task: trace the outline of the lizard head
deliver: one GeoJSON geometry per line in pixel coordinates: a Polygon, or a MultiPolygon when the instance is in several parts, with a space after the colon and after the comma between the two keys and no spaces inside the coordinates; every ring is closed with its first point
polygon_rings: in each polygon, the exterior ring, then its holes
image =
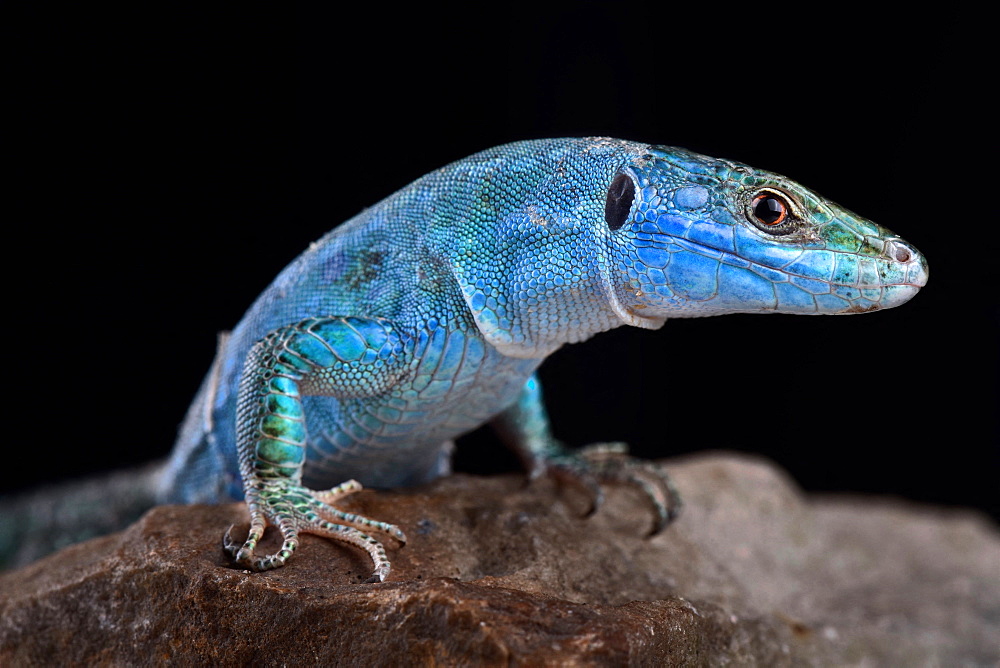
{"type": "Polygon", "coordinates": [[[866,312],[893,307],[910,300],[927,281],[927,261],[914,247],[887,230],[827,200],[783,176],[672,147],[647,146],[621,167],[610,181],[604,215],[605,252],[599,259],[606,293],[616,314],[626,323],[654,329],[669,317],[692,317],[741,312],[774,312],[808,314],[842,314],[866,312]]]}

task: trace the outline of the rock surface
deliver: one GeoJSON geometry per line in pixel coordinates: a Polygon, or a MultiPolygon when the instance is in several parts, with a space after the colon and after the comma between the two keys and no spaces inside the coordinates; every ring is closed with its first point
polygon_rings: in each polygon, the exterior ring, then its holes
{"type": "Polygon", "coordinates": [[[1000,537],[992,524],[974,513],[915,506],[882,499],[803,497],[784,474],[766,462],[729,453],[666,462],[687,504],[681,518],[657,538],[643,539],[653,520],[644,500],[630,489],[614,488],[596,516],[580,517],[586,501],[576,490],[541,481],[527,488],[519,475],[487,478],[459,475],[408,492],[362,492],[343,502],[345,509],[401,524],[411,541],[403,548],[386,539],[394,570],[385,584],[361,584],[372,569],[365,554],[354,548],[307,535],[288,567],[259,575],[231,567],[221,550],[221,533],[232,523],[245,532],[247,515],[242,505],[155,508],[127,531],[73,546],[22,569],[0,575],[0,665],[92,664],[276,664],[755,665],[995,665],[1000,659],[1000,537]]]}

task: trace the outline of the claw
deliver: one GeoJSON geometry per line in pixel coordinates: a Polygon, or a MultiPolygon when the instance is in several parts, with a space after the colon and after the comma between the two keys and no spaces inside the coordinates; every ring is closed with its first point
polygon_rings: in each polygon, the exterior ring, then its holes
{"type": "Polygon", "coordinates": [[[235,525],[231,525],[227,530],[223,537],[223,548],[227,555],[231,557],[233,560],[242,565],[246,565],[248,558],[252,558],[252,549],[248,554],[244,547],[244,543],[235,541],[232,537],[231,533],[235,525]]]}
{"type": "Polygon", "coordinates": [[[270,482],[248,492],[247,502],[251,515],[251,526],[246,540],[241,544],[232,538],[232,525],[223,536],[223,547],[226,553],[238,563],[256,571],[269,570],[283,566],[296,550],[299,542],[299,533],[313,533],[352,544],[366,551],[374,563],[374,571],[368,582],[382,582],[389,574],[391,566],[384,548],[380,542],[364,533],[361,529],[375,529],[389,534],[402,543],[407,540],[400,527],[336,509],[329,503],[361,489],[361,485],[352,480],[326,491],[316,492],[286,481],[270,482]],[[255,558],[254,551],[268,522],[276,525],[284,541],[281,549],[274,554],[255,558]]]}
{"type": "Polygon", "coordinates": [[[238,550],[236,542],[232,539],[231,532],[235,526],[233,523],[226,531],[223,537],[223,548],[230,557],[235,557],[237,550],[238,550]]]}
{"type": "Polygon", "coordinates": [[[587,468],[579,466],[577,461],[554,461],[549,463],[547,473],[559,481],[578,485],[584,487],[588,493],[588,508],[584,513],[584,517],[589,517],[595,514],[603,504],[605,496],[598,480],[587,468]]]}
{"type": "Polygon", "coordinates": [[[600,482],[625,483],[638,487],[650,501],[657,518],[647,537],[656,536],[677,517],[682,506],[680,497],[666,472],[655,463],[633,459],[627,455],[627,447],[623,442],[591,444],[575,452],[561,454],[543,461],[543,466],[559,480],[570,480],[587,488],[591,495],[591,506],[585,516],[592,516],[603,502],[604,494],[600,482]]]}
{"type": "Polygon", "coordinates": [[[634,462],[624,473],[628,482],[642,489],[645,494],[651,501],[657,516],[656,522],[647,534],[648,539],[660,533],[678,516],[682,502],[667,473],[653,463],[644,463],[634,462]]]}

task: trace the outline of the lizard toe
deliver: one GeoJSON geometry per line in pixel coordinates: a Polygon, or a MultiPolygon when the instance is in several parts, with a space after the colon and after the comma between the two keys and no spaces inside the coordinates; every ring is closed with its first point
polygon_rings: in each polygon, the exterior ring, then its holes
{"type": "Polygon", "coordinates": [[[549,474],[560,480],[569,480],[585,487],[591,494],[591,506],[586,515],[590,516],[600,507],[604,497],[602,483],[631,485],[638,488],[649,501],[655,514],[654,524],[647,536],[652,537],[663,531],[678,515],[682,506],[681,499],[666,471],[656,463],[630,457],[625,443],[593,443],[575,452],[565,452],[547,459],[544,464],[549,474]]]}
{"type": "Polygon", "coordinates": [[[271,570],[285,565],[298,547],[300,534],[309,533],[345,542],[365,550],[373,562],[374,569],[371,577],[380,582],[386,578],[391,568],[384,546],[365,532],[372,530],[383,531],[404,544],[407,537],[399,527],[335,508],[330,503],[362,489],[361,484],[352,480],[329,490],[314,491],[286,480],[263,482],[248,494],[248,505],[251,509],[251,527],[246,540],[242,544],[232,537],[232,526],[223,536],[223,547],[226,553],[238,563],[255,571],[271,570]],[[255,556],[255,550],[267,524],[274,524],[281,533],[283,545],[277,552],[263,557],[255,556]]]}

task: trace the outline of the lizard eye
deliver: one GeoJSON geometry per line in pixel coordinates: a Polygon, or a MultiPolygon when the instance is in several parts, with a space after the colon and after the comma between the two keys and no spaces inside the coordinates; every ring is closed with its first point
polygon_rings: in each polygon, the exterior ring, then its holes
{"type": "Polygon", "coordinates": [[[747,212],[747,218],[759,229],[769,234],[776,235],[784,235],[793,231],[795,227],[793,210],[786,196],[781,192],[769,189],[765,189],[758,192],[750,201],[747,212]]]}
{"type": "Polygon", "coordinates": [[[635,196],[635,187],[633,181],[627,174],[619,173],[610,184],[607,195],[605,210],[605,217],[608,227],[613,231],[622,227],[628,218],[635,196]]]}

